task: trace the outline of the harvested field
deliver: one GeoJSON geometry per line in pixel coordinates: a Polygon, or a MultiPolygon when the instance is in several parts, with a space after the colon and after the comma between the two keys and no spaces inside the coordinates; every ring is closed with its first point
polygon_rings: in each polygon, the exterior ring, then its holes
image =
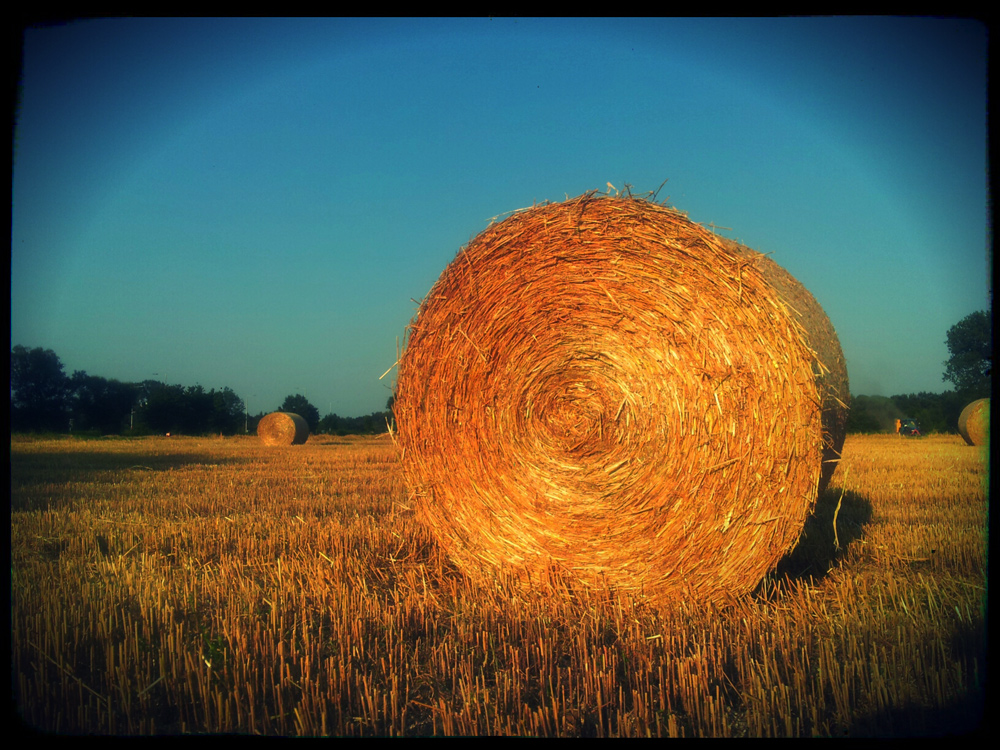
{"type": "Polygon", "coordinates": [[[520,576],[526,585],[555,576],[585,588],[609,584],[666,600],[723,602],[752,590],[794,544],[821,488],[830,480],[844,439],[848,378],[834,329],[815,300],[790,275],[762,255],[718,237],[675,210],[645,200],[586,196],[527,209],[487,228],[457,255],[421,305],[401,361],[394,407],[404,468],[420,515],[461,570],[490,582],[500,571],[520,576]]]}
{"type": "Polygon", "coordinates": [[[984,453],[968,449],[958,435],[899,441],[893,436],[848,436],[841,466],[806,524],[804,537],[759,588],[724,609],[691,601],[668,606],[611,586],[569,590],[555,582],[513,597],[511,580],[500,576],[489,589],[465,579],[414,515],[393,445],[388,439],[333,439],[278,453],[255,438],[216,439],[56,440],[11,439],[11,686],[18,718],[34,730],[63,734],[133,735],[214,733],[363,736],[473,735],[602,736],[937,736],[979,729],[984,707],[987,495],[984,453]]]}
{"type": "Polygon", "coordinates": [[[827,486],[838,464],[846,435],[846,428],[850,398],[849,380],[845,359],[833,324],[810,292],[789,273],[770,258],[727,239],[724,245],[739,255],[751,261],[769,283],[778,293],[805,335],[806,343],[815,354],[811,364],[819,395],[823,402],[822,412],[823,426],[823,468],[820,484],[820,492],[827,486]]]}

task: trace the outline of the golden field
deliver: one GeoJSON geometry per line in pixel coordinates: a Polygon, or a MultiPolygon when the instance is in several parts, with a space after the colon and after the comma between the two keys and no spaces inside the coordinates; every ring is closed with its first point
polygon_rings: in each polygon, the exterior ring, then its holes
{"type": "Polygon", "coordinates": [[[501,579],[487,590],[470,585],[439,551],[410,508],[394,446],[388,438],[312,438],[303,446],[265,447],[255,438],[38,439],[11,437],[11,685],[20,722],[39,732],[122,735],[224,733],[275,735],[908,736],[963,734],[982,729],[986,675],[987,459],[954,435],[915,439],[849,435],[840,466],[798,545],[754,594],[720,610],[685,601],[656,606],[639,596],[540,581],[530,595],[501,579]]]}

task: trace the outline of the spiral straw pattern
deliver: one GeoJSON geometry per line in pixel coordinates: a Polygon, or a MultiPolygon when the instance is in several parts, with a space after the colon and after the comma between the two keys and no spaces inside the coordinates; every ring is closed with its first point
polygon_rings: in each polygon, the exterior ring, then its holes
{"type": "Polygon", "coordinates": [[[971,402],[961,412],[958,422],[959,432],[967,444],[971,446],[989,446],[990,410],[990,398],[984,398],[971,402]]]}
{"type": "Polygon", "coordinates": [[[265,445],[271,446],[286,445],[297,445],[304,444],[307,440],[310,432],[307,421],[297,414],[286,412],[273,412],[262,418],[258,424],[257,434],[265,445]]]}
{"type": "Polygon", "coordinates": [[[419,513],[456,564],[472,578],[513,570],[526,581],[554,574],[588,585],[610,585],[659,597],[683,596],[720,602],[751,590],[795,543],[814,504],[823,471],[824,449],[837,442],[823,426],[826,372],[798,319],[760,268],[764,257],[720,238],[673,209],[642,199],[601,197],[589,193],[566,202],[529,208],[487,228],[457,255],[419,307],[400,366],[394,406],[403,467],[419,513]]]}

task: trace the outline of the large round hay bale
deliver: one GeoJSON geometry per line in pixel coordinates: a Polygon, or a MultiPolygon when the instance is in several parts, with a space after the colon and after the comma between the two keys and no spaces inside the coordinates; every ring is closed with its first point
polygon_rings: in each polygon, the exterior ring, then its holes
{"type": "Polygon", "coordinates": [[[812,365],[819,392],[823,400],[822,414],[824,442],[823,467],[820,483],[820,492],[826,488],[839,462],[845,440],[850,398],[849,381],[846,363],[836,332],[829,318],[811,293],[787,271],[768,257],[726,239],[727,246],[745,258],[752,259],[755,265],[779,295],[803,330],[806,344],[812,349],[815,355],[812,365]]]}
{"type": "Polygon", "coordinates": [[[533,207],[489,227],[460,252],[435,284],[410,327],[407,347],[401,360],[394,407],[405,474],[420,514],[455,562],[472,577],[504,568],[523,571],[525,581],[556,571],[586,585],[605,583],[659,597],[685,596],[716,602],[750,591],[795,543],[814,504],[822,474],[825,441],[822,408],[827,401],[826,370],[802,327],[810,322],[802,310],[791,312],[765,258],[722,239],[672,209],[643,200],[585,195],[563,203],[533,207]]]}
{"type": "Polygon", "coordinates": [[[305,443],[309,435],[308,423],[302,417],[297,414],[285,412],[274,412],[263,417],[259,422],[257,432],[263,443],[270,446],[285,445],[299,445],[305,443]]]}
{"type": "Polygon", "coordinates": [[[990,418],[990,398],[985,398],[974,401],[966,406],[960,414],[958,425],[959,431],[966,443],[971,446],[986,446],[989,442],[990,418]]]}

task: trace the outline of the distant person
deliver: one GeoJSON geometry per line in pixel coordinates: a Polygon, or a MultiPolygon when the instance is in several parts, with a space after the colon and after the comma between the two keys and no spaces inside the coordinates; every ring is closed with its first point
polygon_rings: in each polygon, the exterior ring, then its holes
{"type": "Polygon", "coordinates": [[[895,430],[897,435],[899,437],[902,424],[901,419],[897,418],[895,421],[895,430]]]}

